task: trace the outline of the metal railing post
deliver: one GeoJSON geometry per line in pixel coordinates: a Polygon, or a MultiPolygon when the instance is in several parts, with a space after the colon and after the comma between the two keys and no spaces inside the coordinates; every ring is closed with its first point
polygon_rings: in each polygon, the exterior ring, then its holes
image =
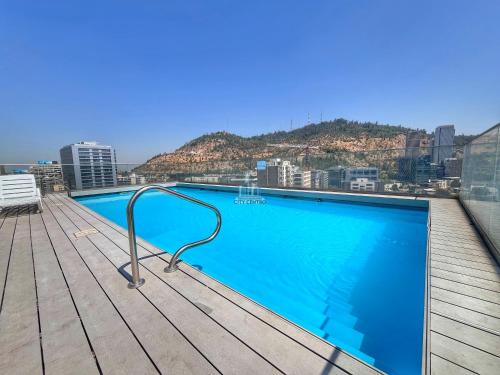
{"type": "Polygon", "coordinates": [[[172,272],[178,269],[177,263],[180,255],[188,249],[212,241],[220,231],[222,221],[220,211],[214,206],[197,199],[159,185],[148,185],[136,191],[128,202],[127,209],[127,219],[130,251],[132,278],[128,285],[129,288],[137,288],[144,284],[145,280],[140,278],[137,251],[137,246],[134,219],[134,206],[136,201],[143,193],[149,190],[157,190],[205,207],[210,209],[216,214],[217,222],[215,230],[213,231],[211,235],[204,239],[186,244],[177,250],[173,255],[168,266],[165,268],[165,272],[172,272]]]}
{"type": "Polygon", "coordinates": [[[137,251],[137,246],[134,220],[133,211],[135,203],[138,197],[142,194],[141,190],[145,189],[143,188],[134,193],[127,206],[127,216],[128,232],[130,253],[131,261],[132,281],[129,282],[128,287],[131,289],[137,288],[143,285],[146,281],[142,278],[140,278],[139,271],[137,251]]]}

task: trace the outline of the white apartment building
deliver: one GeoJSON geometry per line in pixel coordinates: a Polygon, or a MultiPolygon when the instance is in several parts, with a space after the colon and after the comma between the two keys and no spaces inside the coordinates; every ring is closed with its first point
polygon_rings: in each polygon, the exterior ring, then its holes
{"type": "Polygon", "coordinates": [[[276,168],[277,172],[277,182],[278,186],[293,186],[293,166],[290,161],[278,159],[271,159],[269,163],[268,167],[272,168],[276,168]]]}
{"type": "Polygon", "coordinates": [[[293,174],[293,185],[294,187],[307,188],[311,188],[311,171],[306,171],[296,170],[293,174]]]}
{"type": "Polygon", "coordinates": [[[369,191],[373,192],[377,191],[377,183],[376,181],[372,181],[367,178],[357,178],[354,180],[350,181],[350,190],[357,191],[369,191]]]}
{"type": "Polygon", "coordinates": [[[118,175],[117,179],[119,185],[142,185],[146,184],[146,180],[145,176],[139,175],[135,174],[137,173],[131,173],[133,174],[122,176],[124,175],[118,175]]]}

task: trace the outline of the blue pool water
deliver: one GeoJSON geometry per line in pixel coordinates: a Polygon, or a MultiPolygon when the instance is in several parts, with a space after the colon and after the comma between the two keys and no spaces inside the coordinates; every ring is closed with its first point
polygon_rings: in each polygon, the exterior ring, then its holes
{"type": "MultiPolygon", "coordinates": [[[[421,369],[424,302],[427,210],[385,206],[330,202],[266,196],[266,204],[233,204],[237,193],[183,188],[175,189],[215,205],[221,211],[223,220],[221,232],[213,242],[187,251],[182,258],[185,262],[199,267],[206,273],[312,332],[383,370],[395,374],[419,374],[421,369]]],[[[135,212],[137,234],[171,254],[182,244],[208,236],[214,228],[215,218],[211,211],[159,192],[145,193],[137,202],[135,212]]],[[[126,206],[132,193],[121,193],[77,198],[79,202],[126,229],[126,206]]]]}

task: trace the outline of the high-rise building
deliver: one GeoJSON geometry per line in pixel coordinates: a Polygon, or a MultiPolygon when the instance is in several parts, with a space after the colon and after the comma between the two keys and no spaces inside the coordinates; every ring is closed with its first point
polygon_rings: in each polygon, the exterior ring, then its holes
{"type": "Polygon", "coordinates": [[[311,171],[311,187],[315,189],[327,189],[328,187],[328,172],[323,170],[315,170],[311,171]]]}
{"type": "Polygon", "coordinates": [[[410,158],[416,158],[419,156],[428,152],[427,148],[429,147],[429,141],[428,136],[424,133],[420,131],[409,131],[406,136],[405,148],[405,152],[404,156],[410,158]]]}
{"type": "Polygon", "coordinates": [[[453,153],[453,149],[455,132],[454,125],[443,125],[437,127],[434,134],[433,151],[433,163],[441,163],[447,158],[451,158],[453,153]]]}
{"type": "Polygon", "coordinates": [[[114,149],[111,146],[101,145],[96,142],[79,142],[81,143],[71,144],[61,148],[60,153],[61,161],[64,179],[67,185],[73,190],[87,189],[117,186],[117,180],[116,157],[114,149]]]}
{"type": "Polygon", "coordinates": [[[39,160],[36,165],[32,165],[29,169],[29,173],[34,175],[37,185],[40,189],[43,195],[49,192],[55,192],[64,191],[64,185],[61,165],[56,161],[39,160]]]}
{"type": "Polygon", "coordinates": [[[403,182],[410,182],[414,183],[415,181],[416,158],[410,157],[402,157],[397,159],[398,173],[398,181],[403,182]]]}
{"type": "Polygon", "coordinates": [[[342,187],[343,182],[345,179],[345,168],[341,166],[334,166],[336,167],[331,167],[327,169],[328,177],[328,187],[335,189],[341,189],[342,187]]]}
{"type": "Polygon", "coordinates": [[[461,176],[462,168],[462,159],[452,158],[445,158],[443,162],[444,168],[444,173],[445,177],[459,177],[461,176]]]}
{"type": "Polygon", "coordinates": [[[307,188],[311,188],[311,171],[310,171],[297,170],[293,172],[293,185],[294,187],[307,188]]]}
{"type": "Polygon", "coordinates": [[[268,162],[260,162],[257,167],[257,171],[258,185],[262,187],[266,186],[273,187],[284,187],[293,185],[293,177],[292,173],[293,169],[293,166],[290,161],[278,159],[278,158],[272,159],[268,162]]]}
{"type": "Polygon", "coordinates": [[[430,155],[425,155],[418,158],[415,163],[415,173],[414,182],[420,185],[426,185],[435,180],[444,176],[444,168],[441,164],[432,162],[430,155]]]}

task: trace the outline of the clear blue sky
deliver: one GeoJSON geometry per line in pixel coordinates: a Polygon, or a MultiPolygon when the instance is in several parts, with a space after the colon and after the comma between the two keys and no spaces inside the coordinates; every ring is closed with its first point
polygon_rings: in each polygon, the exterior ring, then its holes
{"type": "Polygon", "coordinates": [[[313,121],[340,117],[432,129],[439,124],[454,123],[459,133],[478,133],[500,121],[500,0],[431,0],[227,1],[104,0],[94,1],[52,0],[48,1],[0,0],[0,162],[26,162],[44,158],[57,158],[60,146],[80,140],[94,140],[114,145],[120,162],[141,161],[159,152],[170,151],[196,136],[218,130],[227,130],[243,136],[289,128],[291,118],[296,126],[306,123],[308,111],[313,121]]]}

